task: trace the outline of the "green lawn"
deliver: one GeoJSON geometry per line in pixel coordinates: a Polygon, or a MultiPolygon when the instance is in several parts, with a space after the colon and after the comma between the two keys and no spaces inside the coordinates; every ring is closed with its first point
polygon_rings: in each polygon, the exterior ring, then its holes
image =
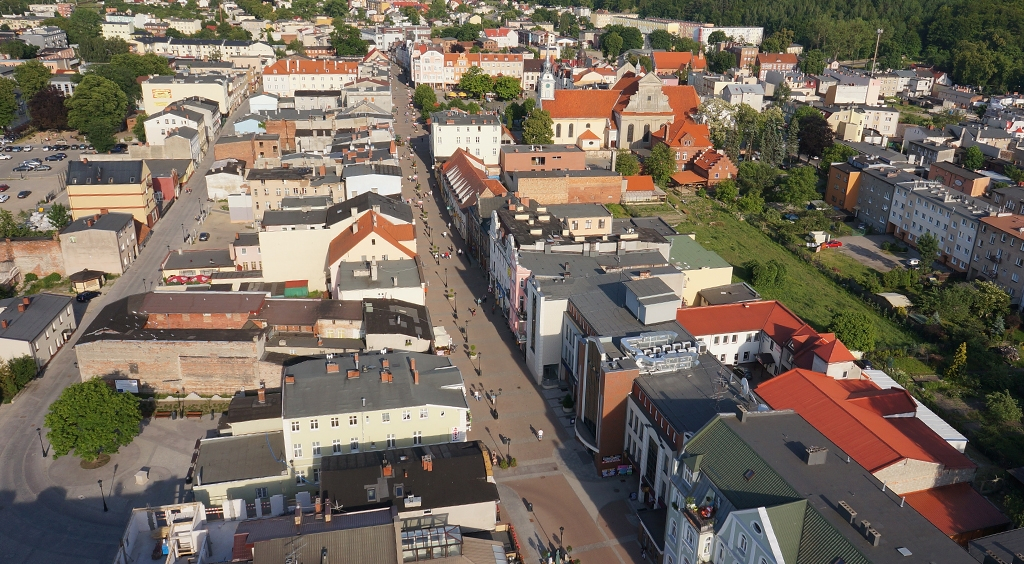
{"type": "Polygon", "coordinates": [[[855,259],[843,253],[838,249],[824,249],[814,255],[814,260],[826,266],[834,271],[858,281],[862,281],[868,276],[876,272],[875,270],[861,263],[855,259]]]}
{"type": "Polygon", "coordinates": [[[699,243],[709,250],[713,250],[734,266],[734,277],[749,282],[749,276],[743,265],[752,260],[764,261],[774,259],[786,265],[788,282],[781,289],[761,293],[767,299],[777,299],[817,329],[825,330],[835,312],[852,310],[865,313],[875,320],[878,334],[876,348],[908,347],[916,344],[913,336],[880,315],[872,308],[837,285],[810,265],[770,239],[758,229],[717,208],[712,209],[710,200],[696,198],[686,201],[682,208],[688,212],[687,220],[678,225],[677,230],[682,233],[695,232],[699,243]]]}

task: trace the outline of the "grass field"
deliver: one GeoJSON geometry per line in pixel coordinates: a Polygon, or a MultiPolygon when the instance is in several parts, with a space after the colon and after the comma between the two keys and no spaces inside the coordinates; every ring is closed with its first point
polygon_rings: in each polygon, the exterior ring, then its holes
{"type": "MultiPolygon", "coordinates": [[[[775,259],[786,266],[788,282],[780,289],[761,293],[766,298],[779,300],[817,329],[825,330],[836,311],[855,311],[864,313],[874,320],[877,331],[877,348],[907,347],[916,344],[913,336],[880,315],[866,304],[833,282],[813,267],[770,239],[758,229],[713,205],[709,199],[693,198],[684,203],[683,208],[688,214],[686,220],[678,225],[677,230],[682,233],[695,232],[699,243],[709,250],[713,250],[734,266],[734,277],[750,282],[749,276],[743,265],[752,260],[765,261],[775,259]]],[[[844,261],[843,268],[855,268],[844,261]]],[[[842,260],[829,257],[830,262],[842,260]]]]}
{"type": "Polygon", "coordinates": [[[841,253],[839,249],[824,249],[814,255],[814,260],[843,275],[861,281],[877,271],[861,263],[855,259],[845,254],[841,253]]]}

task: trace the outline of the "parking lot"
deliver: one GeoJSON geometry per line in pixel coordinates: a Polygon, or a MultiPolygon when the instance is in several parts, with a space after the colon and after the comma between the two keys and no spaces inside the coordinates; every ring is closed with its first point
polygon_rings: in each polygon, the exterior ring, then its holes
{"type": "Polygon", "coordinates": [[[893,243],[897,242],[895,238],[890,235],[870,235],[868,236],[851,236],[838,238],[844,244],[837,251],[853,258],[862,264],[881,272],[886,272],[900,266],[907,267],[907,259],[919,259],[920,256],[916,249],[910,248],[907,253],[894,254],[881,250],[881,244],[886,241],[893,243]]]}
{"type": "Polygon", "coordinates": [[[63,142],[58,138],[52,138],[47,142],[45,134],[39,134],[27,140],[16,143],[7,143],[0,154],[0,183],[10,187],[1,193],[10,197],[8,201],[0,203],[0,209],[5,209],[16,215],[22,211],[32,211],[49,196],[67,207],[66,197],[61,198],[69,160],[80,159],[84,152],[88,158],[88,150],[70,148],[76,141],[65,137],[63,142]],[[23,161],[37,159],[50,168],[49,170],[15,171],[23,161]],[[42,146],[56,144],[70,145],[67,149],[56,151],[43,151],[42,146]],[[68,157],[60,161],[46,161],[46,157],[59,153],[65,153],[68,157]],[[15,146],[23,148],[32,147],[27,151],[6,150],[15,146]],[[25,198],[18,198],[18,194],[24,191],[30,192],[25,198]]]}

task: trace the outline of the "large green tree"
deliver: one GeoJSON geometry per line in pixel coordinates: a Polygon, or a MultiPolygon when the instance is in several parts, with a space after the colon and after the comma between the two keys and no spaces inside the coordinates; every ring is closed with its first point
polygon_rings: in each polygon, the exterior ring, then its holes
{"type": "Polygon", "coordinates": [[[864,313],[849,311],[842,311],[836,313],[832,318],[829,325],[829,331],[835,333],[838,339],[842,341],[849,349],[865,352],[873,350],[877,336],[875,325],[871,319],[864,313]]]}
{"type": "Polygon", "coordinates": [[[43,423],[48,428],[47,437],[52,446],[55,459],[72,453],[85,461],[95,460],[99,455],[117,453],[120,447],[129,445],[140,432],[141,415],[138,398],[128,393],[118,393],[101,379],[95,379],[74,384],[66,388],[58,399],[52,403],[43,423]]]}
{"type": "Polygon", "coordinates": [[[16,84],[13,80],[5,79],[0,79],[0,127],[8,127],[14,120],[17,112],[18,106],[15,92],[16,88],[16,84]]]}
{"type": "Polygon", "coordinates": [[[432,111],[437,104],[437,97],[432,87],[426,84],[421,84],[416,87],[413,96],[413,102],[416,107],[425,111],[432,111]]]}
{"type": "Polygon", "coordinates": [[[936,260],[939,247],[939,241],[931,232],[927,232],[917,238],[916,242],[917,248],[922,258],[923,264],[925,268],[930,268],[932,262],[936,260]]]}
{"type": "Polygon", "coordinates": [[[634,176],[639,174],[641,169],[640,164],[636,156],[630,151],[626,149],[620,149],[616,155],[615,171],[624,176],[634,176]]]}
{"type": "Polygon", "coordinates": [[[814,157],[820,157],[826,149],[832,146],[834,142],[834,133],[827,121],[819,114],[809,114],[799,119],[799,143],[800,153],[814,157]]]}
{"type": "Polygon", "coordinates": [[[522,93],[522,88],[520,79],[512,76],[502,76],[494,79],[493,91],[501,100],[510,100],[517,99],[522,93]]]}
{"type": "Polygon", "coordinates": [[[601,43],[602,52],[606,57],[613,58],[618,56],[622,52],[623,46],[623,39],[617,32],[612,32],[601,36],[601,43]]]}
{"type": "Polygon", "coordinates": [[[51,75],[51,70],[38,60],[32,60],[15,67],[14,73],[17,84],[21,91],[23,99],[27,100],[32,98],[36,93],[48,86],[51,75]]]}
{"type": "Polygon", "coordinates": [[[523,130],[522,139],[524,144],[551,144],[553,141],[553,122],[548,111],[534,108],[523,122],[523,130]]]}
{"type": "Polygon", "coordinates": [[[130,47],[125,41],[119,38],[104,39],[102,36],[92,36],[83,39],[79,44],[79,53],[85,62],[100,63],[104,63],[108,62],[115,56],[119,54],[125,54],[130,52],[130,47]]]}
{"type": "Polygon", "coordinates": [[[812,167],[807,166],[792,168],[782,181],[778,195],[778,200],[796,206],[801,206],[812,200],[816,199],[820,196],[816,189],[817,181],[816,170],[812,167]]]}
{"type": "Polygon", "coordinates": [[[659,143],[655,146],[650,155],[644,160],[643,165],[645,174],[650,175],[658,186],[665,187],[672,174],[676,172],[676,162],[674,152],[667,145],[659,143]]]}
{"type": "Polygon", "coordinates": [[[96,74],[88,74],[77,87],[73,96],[66,101],[69,126],[86,134],[90,143],[94,145],[97,151],[104,152],[110,149],[115,143],[113,136],[120,128],[125,117],[128,105],[127,95],[113,82],[96,74]]]}
{"type": "Polygon", "coordinates": [[[47,218],[50,222],[58,231],[61,230],[71,222],[71,215],[68,209],[61,204],[57,203],[51,206],[46,215],[47,218]]]}
{"type": "Polygon", "coordinates": [[[491,90],[494,84],[492,78],[484,72],[480,67],[474,66],[467,70],[462,76],[459,82],[459,89],[478,99],[482,98],[485,94],[491,90]]]}
{"type": "Polygon", "coordinates": [[[354,26],[348,25],[341,20],[335,20],[335,29],[331,36],[331,44],[335,48],[337,56],[362,56],[366,54],[368,45],[366,41],[361,38],[360,30],[354,26]]]}
{"type": "Polygon", "coordinates": [[[968,170],[980,170],[984,165],[984,154],[975,146],[971,146],[965,150],[961,159],[961,165],[968,170]]]}

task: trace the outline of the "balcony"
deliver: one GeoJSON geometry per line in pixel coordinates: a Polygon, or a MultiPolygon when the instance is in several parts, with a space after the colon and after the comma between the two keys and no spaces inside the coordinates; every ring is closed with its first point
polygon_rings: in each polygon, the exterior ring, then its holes
{"type": "Polygon", "coordinates": [[[716,509],[712,506],[704,507],[686,507],[682,510],[686,518],[695,529],[701,534],[712,531],[715,524],[715,517],[716,509]]]}
{"type": "Polygon", "coordinates": [[[987,257],[990,261],[994,263],[999,264],[1002,262],[1002,257],[998,255],[992,255],[988,257],[987,257]]]}

